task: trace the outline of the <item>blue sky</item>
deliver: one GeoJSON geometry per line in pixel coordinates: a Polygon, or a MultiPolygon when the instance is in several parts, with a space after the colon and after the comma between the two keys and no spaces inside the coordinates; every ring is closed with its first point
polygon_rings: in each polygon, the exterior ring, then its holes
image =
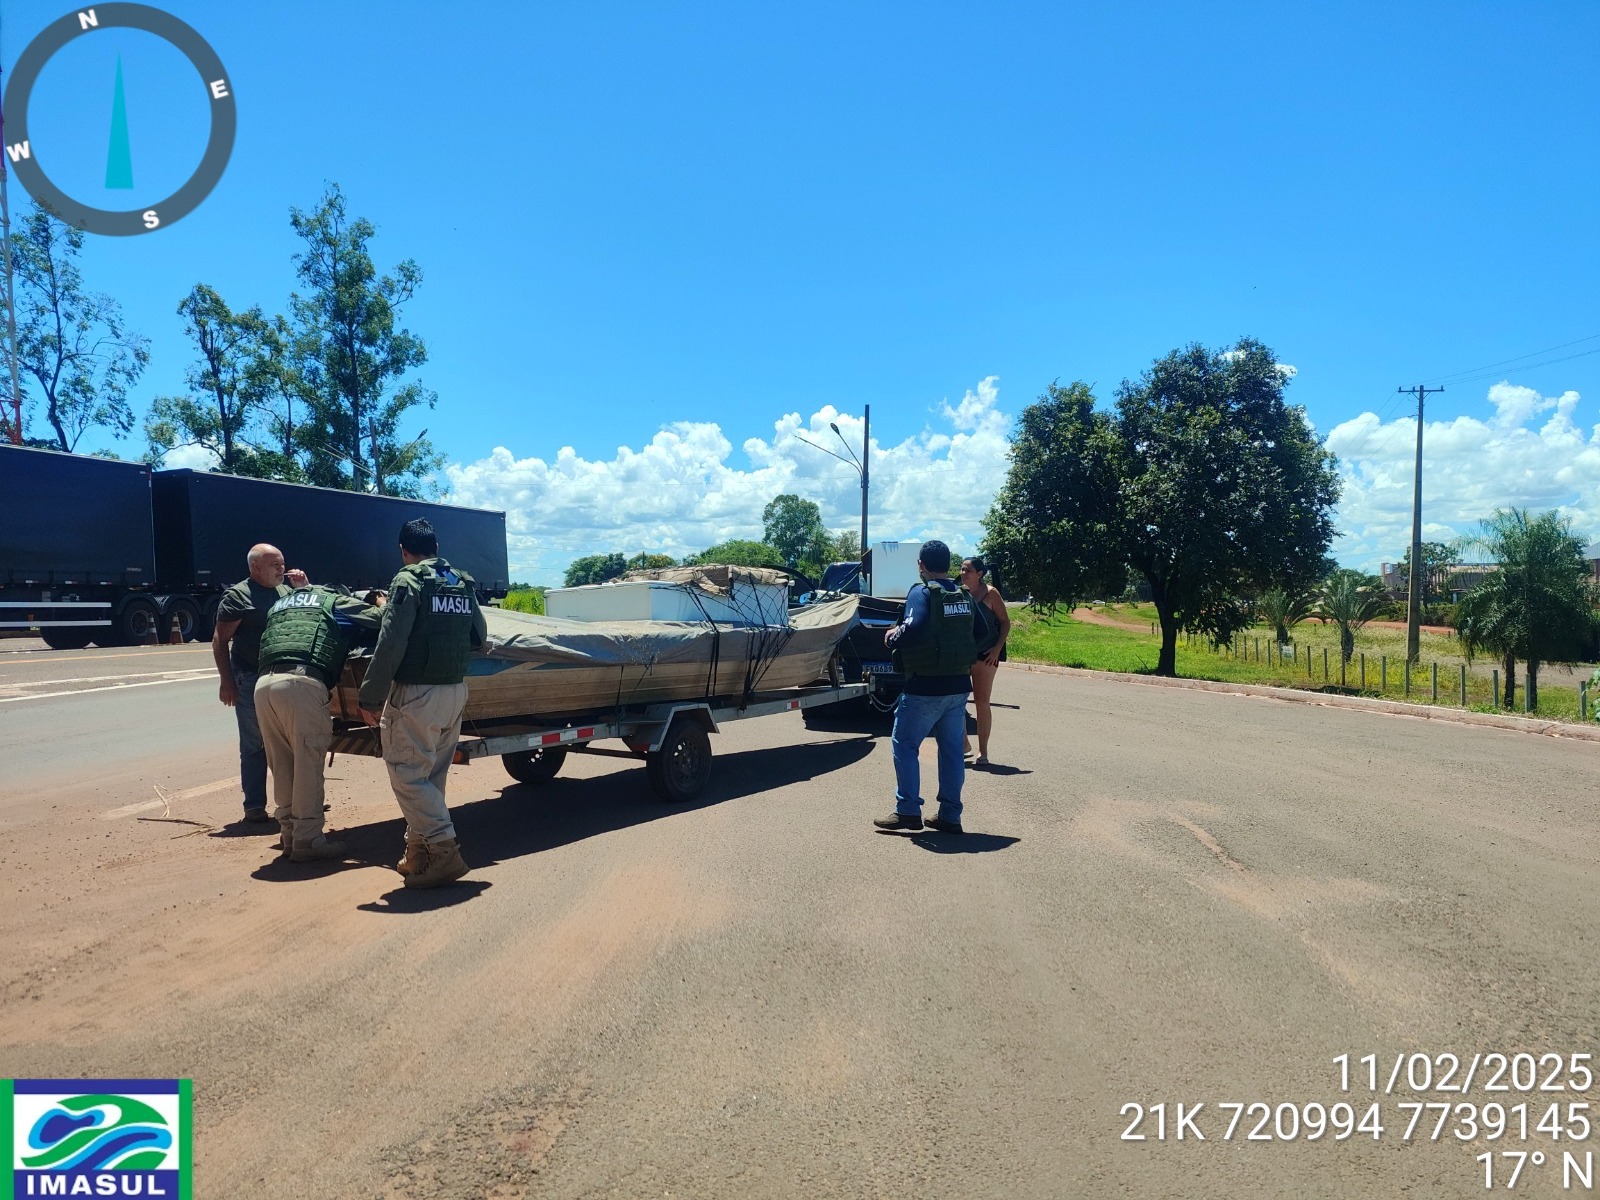
{"type": "MultiPolygon", "coordinates": [[[[782,489],[811,494],[835,529],[856,523],[855,474],[793,437],[858,433],[862,405],[872,405],[875,535],[971,541],[1002,474],[1009,421],[1053,379],[1092,381],[1102,399],[1173,346],[1259,337],[1298,370],[1289,391],[1348,464],[1338,554],[1362,566],[1397,556],[1409,536],[1410,425],[1395,387],[1449,376],[1429,405],[1429,536],[1464,528],[1499,503],[1559,506],[1600,537],[1600,352],[1597,255],[1600,8],[1590,3],[1319,5],[486,4],[451,12],[429,4],[226,6],[175,1],[165,6],[203,33],[229,67],[241,119],[229,173],[201,209],[172,227],[138,239],[91,239],[84,271],[152,341],[153,359],[134,400],[179,390],[190,355],[175,305],[198,280],[237,305],[284,309],[292,286],[289,206],[311,207],[331,179],[376,226],[379,267],[414,257],[426,275],[405,322],[428,341],[438,408],[413,420],[449,456],[455,496],[512,513],[514,566],[547,583],[573,555],[594,550],[695,549],[723,535],[759,533],[759,507],[782,489]]],[[[101,188],[117,55],[123,62],[138,203],[162,194],[197,162],[207,127],[197,79],[176,52],[146,34],[82,38],[47,67],[31,106],[35,146],[58,181],[87,202],[133,206],[101,188]]],[[[0,44],[7,72],[26,41],[65,7],[8,0],[0,44]]]]}

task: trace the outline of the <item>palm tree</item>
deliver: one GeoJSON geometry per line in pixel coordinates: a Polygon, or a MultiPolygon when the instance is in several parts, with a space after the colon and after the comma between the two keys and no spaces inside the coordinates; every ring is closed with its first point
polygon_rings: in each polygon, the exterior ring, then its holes
{"type": "Polygon", "coordinates": [[[1457,606],[1457,629],[1468,655],[1481,648],[1502,657],[1506,675],[1503,706],[1513,708],[1515,661],[1521,657],[1527,664],[1527,708],[1536,711],[1538,673],[1542,661],[1576,661],[1587,649],[1596,630],[1595,587],[1581,539],[1572,534],[1570,522],[1553,511],[1534,517],[1522,509],[1497,510],[1474,540],[1497,565],[1457,606]]]}
{"type": "Polygon", "coordinates": [[[1348,663],[1354,654],[1355,632],[1378,614],[1388,599],[1381,582],[1377,577],[1347,568],[1337,570],[1325,580],[1317,599],[1316,616],[1339,625],[1342,660],[1348,663]]]}
{"type": "Polygon", "coordinates": [[[1276,588],[1262,595],[1257,603],[1257,611],[1263,621],[1274,627],[1277,644],[1282,645],[1288,644],[1290,631],[1310,614],[1312,609],[1312,596],[1304,592],[1276,588]]]}

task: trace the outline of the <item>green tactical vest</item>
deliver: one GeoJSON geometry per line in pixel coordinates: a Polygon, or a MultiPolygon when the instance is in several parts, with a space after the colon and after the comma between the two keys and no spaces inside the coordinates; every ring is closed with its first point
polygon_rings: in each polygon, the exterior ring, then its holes
{"type": "Polygon", "coordinates": [[[400,575],[411,574],[421,583],[418,608],[407,646],[393,678],[404,683],[443,684],[461,683],[464,679],[472,646],[473,608],[475,591],[471,577],[439,559],[405,566],[400,575]],[[449,577],[435,569],[434,563],[440,563],[449,577]]]}
{"type": "Polygon", "coordinates": [[[892,659],[897,668],[908,677],[967,675],[978,654],[978,644],[973,632],[975,600],[967,590],[948,591],[934,583],[927,583],[928,597],[929,630],[915,645],[893,651],[892,659]]]}
{"type": "Polygon", "coordinates": [[[259,662],[260,670],[284,663],[308,665],[316,669],[325,683],[337,683],[349,648],[349,639],[334,617],[335,593],[321,587],[309,586],[291,592],[274,603],[269,610],[261,640],[259,662]]]}

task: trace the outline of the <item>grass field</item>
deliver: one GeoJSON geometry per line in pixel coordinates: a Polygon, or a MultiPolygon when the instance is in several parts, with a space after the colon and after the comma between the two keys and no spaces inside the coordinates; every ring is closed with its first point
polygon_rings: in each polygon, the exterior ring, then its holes
{"type": "MultiPolygon", "coordinates": [[[[1220,681],[1297,687],[1461,707],[1461,668],[1466,665],[1466,708],[1492,712],[1493,671],[1499,664],[1481,656],[1468,664],[1454,635],[1422,634],[1420,666],[1413,669],[1409,694],[1405,685],[1405,630],[1370,625],[1356,634],[1355,655],[1341,674],[1338,629],[1307,621],[1293,630],[1293,656],[1279,659],[1270,628],[1259,627],[1242,634],[1236,652],[1214,650],[1202,639],[1179,638],[1176,666],[1179,676],[1220,681]],[[1437,701],[1433,692],[1434,667],[1438,675],[1437,701]]],[[[1025,609],[1014,609],[1008,656],[1020,660],[1119,672],[1154,672],[1161,643],[1153,605],[1108,605],[1096,611],[1134,628],[1102,626],[1061,615],[1049,620],[1025,609]]],[[[1579,721],[1579,683],[1589,678],[1593,665],[1570,667],[1546,664],[1540,670],[1538,716],[1552,719],[1579,721]]],[[[1523,712],[1523,664],[1519,664],[1515,712],[1523,712]]],[[[1590,695],[1590,714],[1594,716],[1596,696],[1590,695]]]]}

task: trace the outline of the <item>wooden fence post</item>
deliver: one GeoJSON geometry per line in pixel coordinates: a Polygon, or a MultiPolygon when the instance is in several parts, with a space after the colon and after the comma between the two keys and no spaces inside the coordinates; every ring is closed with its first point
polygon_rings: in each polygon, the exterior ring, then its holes
{"type": "Polygon", "coordinates": [[[1408,700],[1411,690],[1411,663],[1408,657],[1405,664],[1404,675],[1404,695],[1408,700]]]}
{"type": "Polygon", "coordinates": [[[1438,664],[1435,662],[1431,664],[1431,696],[1432,702],[1437,703],[1438,699],[1438,664]]]}
{"type": "Polygon", "coordinates": [[[1325,683],[1329,681],[1330,677],[1328,651],[1328,647],[1323,647],[1323,659],[1325,683]]]}
{"type": "Polygon", "coordinates": [[[1580,720],[1584,721],[1588,721],[1588,710],[1587,681],[1580,681],[1579,690],[1580,720]]]}
{"type": "Polygon", "coordinates": [[[1362,651],[1360,661],[1360,688],[1364,692],[1366,688],[1366,668],[1365,653],[1362,651]]]}
{"type": "Polygon", "coordinates": [[[1380,685],[1380,690],[1386,693],[1387,689],[1387,654],[1381,656],[1380,661],[1381,666],[1380,685]]]}
{"type": "Polygon", "coordinates": [[[1461,663],[1459,668],[1460,672],[1460,701],[1463,708],[1467,707],[1468,703],[1467,686],[1467,672],[1465,663],[1461,663]]]}
{"type": "Polygon", "coordinates": [[[1499,669],[1493,669],[1491,675],[1491,707],[1498,709],[1500,706],[1500,694],[1499,673],[1499,669]]]}

